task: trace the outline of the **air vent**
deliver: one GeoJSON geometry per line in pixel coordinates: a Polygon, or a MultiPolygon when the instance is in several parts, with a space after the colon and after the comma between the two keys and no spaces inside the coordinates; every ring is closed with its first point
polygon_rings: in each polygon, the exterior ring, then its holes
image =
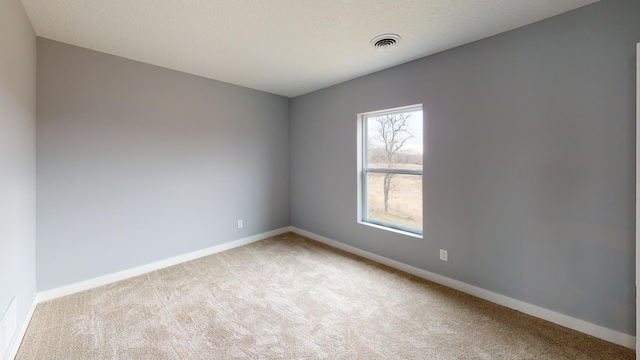
{"type": "Polygon", "coordinates": [[[384,34],[376,37],[372,39],[370,43],[373,48],[378,51],[385,52],[389,51],[395,48],[399,43],[401,39],[399,35],[393,34],[384,34]]]}

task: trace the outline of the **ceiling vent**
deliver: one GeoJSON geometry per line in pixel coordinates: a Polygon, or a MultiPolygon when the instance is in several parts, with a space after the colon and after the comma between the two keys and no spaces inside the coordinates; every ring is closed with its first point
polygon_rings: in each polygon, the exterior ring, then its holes
{"type": "Polygon", "coordinates": [[[399,43],[401,39],[400,35],[392,34],[384,34],[375,37],[371,40],[370,44],[375,50],[383,52],[387,52],[395,48],[399,43]]]}

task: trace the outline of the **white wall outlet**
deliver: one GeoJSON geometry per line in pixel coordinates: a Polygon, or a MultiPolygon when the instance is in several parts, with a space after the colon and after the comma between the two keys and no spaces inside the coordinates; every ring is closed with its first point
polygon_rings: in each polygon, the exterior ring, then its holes
{"type": "Polygon", "coordinates": [[[4,357],[8,351],[17,329],[17,299],[18,298],[14,297],[7,310],[0,321],[0,359],[4,357]]]}
{"type": "Polygon", "coordinates": [[[440,260],[447,261],[448,261],[448,254],[447,250],[440,249],[440,260]]]}
{"type": "Polygon", "coordinates": [[[237,223],[237,228],[239,229],[243,228],[243,220],[238,220],[237,223]]]}

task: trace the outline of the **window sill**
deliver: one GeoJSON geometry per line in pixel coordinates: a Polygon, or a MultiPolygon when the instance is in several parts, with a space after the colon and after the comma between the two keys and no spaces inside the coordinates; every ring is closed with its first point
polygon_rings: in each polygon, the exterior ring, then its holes
{"type": "Polygon", "coordinates": [[[394,233],[411,237],[421,239],[423,239],[423,234],[418,234],[403,230],[393,228],[368,222],[360,220],[361,221],[358,221],[359,224],[394,233]]]}

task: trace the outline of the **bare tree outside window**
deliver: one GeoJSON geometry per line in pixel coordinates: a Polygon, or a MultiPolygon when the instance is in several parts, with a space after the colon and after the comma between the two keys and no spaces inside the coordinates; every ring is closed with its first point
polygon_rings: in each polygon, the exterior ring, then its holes
{"type": "MultiPolygon", "coordinates": [[[[375,119],[377,123],[377,131],[378,139],[383,145],[383,157],[387,168],[393,168],[395,163],[399,160],[400,151],[408,140],[414,136],[409,130],[409,125],[408,121],[411,116],[411,113],[400,113],[400,114],[381,116],[375,119]]],[[[389,193],[392,189],[393,180],[396,175],[395,173],[386,173],[383,180],[384,208],[385,213],[389,212],[388,207],[389,193]]]]}

